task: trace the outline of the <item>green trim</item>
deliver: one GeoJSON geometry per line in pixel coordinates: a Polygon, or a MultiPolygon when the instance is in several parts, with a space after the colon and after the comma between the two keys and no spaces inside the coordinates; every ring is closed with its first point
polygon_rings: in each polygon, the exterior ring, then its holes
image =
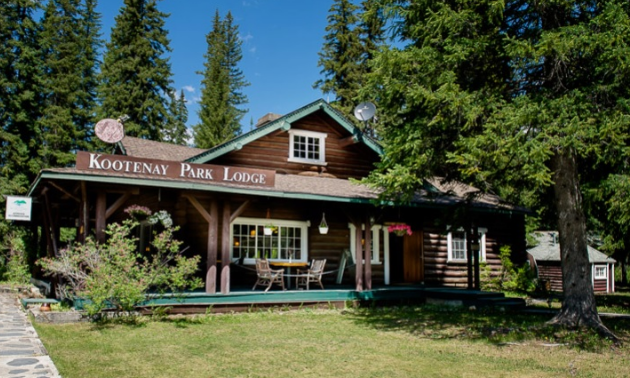
{"type": "Polygon", "coordinates": [[[229,141],[213,148],[198,155],[187,159],[186,162],[203,164],[211,161],[227,153],[240,149],[245,145],[278,130],[287,131],[291,128],[293,123],[300,119],[317,111],[322,110],[353,135],[355,140],[363,143],[379,155],[383,155],[383,149],[378,143],[362,134],[360,130],[324,100],[320,99],[299,109],[266,124],[260,127],[256,128],[229,141]]]}
{"type": "MultiPolygon", "coordinates": [[[[437,209],[454,206],[458,203],[437,204],[433,203],[414,203],[401,205],[391,201],[378,201],[377,199],[349,197],[330,196],[308,193],[296,193],[266,190],[255,188],[235,188],[205,183],[201,183],[122,177],[92,175],[69,173],[62,173],[46,171],[41,171],[27,194],[32,197],[35,190],[43,179],[56,179],[74,181],[82,181],[126,185],[138,185],[152,187],[212,192],[281,198],[317,201],[326,201],[344,203],[367,204],[375,206],[394,206],[437,209]]],[[[527,213],[518,209],[503,209],[488,205],[480,204],[473,208],[472,211],[486,213],[519,214],[527,213]]]]}

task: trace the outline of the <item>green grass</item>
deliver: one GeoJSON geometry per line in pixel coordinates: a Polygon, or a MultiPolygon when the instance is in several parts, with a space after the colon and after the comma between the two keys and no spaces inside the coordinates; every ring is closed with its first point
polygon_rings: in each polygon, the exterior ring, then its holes
{"type": "MultiPolygon", "coordinates": [[[[380,377],[630,377],[630,350],[628,346],[615,347],[588,332],[572,332],[553,329],[543,326],[548,317],[425,306],[341,310],[321,310],[271,311],[221,315],[208,315],[157,321],[142,319],[136,323],[34,325],[63,378],[84,377],[140,378],[149,377],[380,377]]],[[[630,320],[605,321],[626,343],[630,343],[630,320]]]]}

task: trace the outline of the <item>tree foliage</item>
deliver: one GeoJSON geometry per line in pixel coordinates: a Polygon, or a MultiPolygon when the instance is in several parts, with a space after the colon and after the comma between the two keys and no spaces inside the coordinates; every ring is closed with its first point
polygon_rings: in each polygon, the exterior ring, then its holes
{"type": "Polygon", "coordinates": [[[198,148],[210,148],[234,138],[241,133],[240,122],[247,110],[240,108],[248,102],[242,90],[249,85],[239,67],[242,57],[241,42],[237,27],[230,12],[222,20],[217,9],[212,22],[212,30],[206,35],[207,47],[203,72],[198,72],[203,75],[202,84],[202,90],[199,114],[200,123],[193,127],[195,144],[198,148]]]}
{"type": "Polygon", "coordinates": [[[158,0],[125,0],[111,33],[110,41],[106,45],[106,50],[101,68],[98,93],[101,104],[99,111],[99,118],[117,118],[128,114],[129,119],[125,124],[126,135],[159,141],[164,141],[163,130],[171,126],[168,102],[169,94],[173,91],[171,78],[172,74],[169,59],[164,55],[170,52],[168,33],[164,26],[168,15],[158,10],[158,0]]]}
{"type": "Polygon", "coordinates": [[[361,84],[361,64],[364,57],[364,48],[361,42],[360,30],[357,26],[360,20],[357,14],[358,7],[349,0],[335,0],[329,11],[328,20],[322,51],[318,52],[319,57],[318,66],[322,68],[320,72],[324,77],[314,84],[314,88],[319,88],[325,93],[329,93],[335,96],[334,106],[341,110],[345,114],[352,114],[352,110],[356,104],[355,99],[361,84]]]}
{"type": "Polygon", "coordinates": [[[386,151],[378,172],[371,177],[372,183],[385,186],[390,197],[407,198],[426,178],[437,176],[466,181],[486,191],[508,192],[521,203],[537,204],[552,188],[555,219],[560,235],[565,297],[562,311],[553,321],[571,326],[590,326],[610,336],[597,315],[586,246],[586,220],[579,174],[605,164],[613,155],[625,154],[628,135],[628,48],[630,40],[628,3],[620,1],[483,1],[456,1],[387,1],[389,14],[396,16],[398,36],[406,42],[405,48],[390,48],[375,57],[370,84],[366,89],[378,93],[379,110],[385,119],[383,134],[386,151]],[[581,165],[590,160],[593,166],[581,165]]]}
{"type": "Polygon", "coordinates": [[[47,274],[56,275],[62,279],[63,284],[59,289],[61,298],[79,299],[86,300],[85,308],[90,316],[96,315],[107,309],[113,309],[119,312],[131,312],[140,304],[146,300],[149,290],[180,292],[188,289],[193,290],[201,285],[199,278],[193,276],[198,267],[200,256],[189,258],[184,257],[180,248],[182,243],[173,237],[180,227],[174,226],[169,215],[163,211],[153,215],[150,221],[154,223],[160,221],[164,231],[155,234],[152,244],[154,248],[150,256],[144,256],[137,251],[137,238],[132,236],[132,230],[140,224],[134,220],[126,220],[121,223],[112,223],[107,226],[108,241],[103,244],[97,243],[94,238],[88,238],[85,244],[76,244],[60,251],[58,257],[40,259],[39,263],[47,274]]]}

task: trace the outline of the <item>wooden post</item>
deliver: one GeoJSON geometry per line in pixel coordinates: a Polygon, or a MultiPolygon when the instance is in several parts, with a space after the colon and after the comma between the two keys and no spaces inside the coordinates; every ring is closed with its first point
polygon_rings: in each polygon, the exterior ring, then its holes
{"type": "Polygon", "coordinates": [[[364,277],[365,289],[368,290],[372,290],[372,280],[371,257],[372,253],[371,248],[372,248],[371,229],[371,224],[369,215],[367,215],[365,219],[365,228],[364,232],[365,234],[364,238],[365,242],[365,249],[364,253],[365,259],[364,277]]]}
{"type": "Polygon", "coordinates": [[[363,291],[363,261],[362,240],[361,222],[355,222],[354,224],[356,229],[355,236],[355,246],[356,244],[355,259],[356,264],[355,267],[355,291],[363,291]]]}
{"type": "Polygon", "coordinates": [[[223,205],[222,227],[221,238],[221,258],[222,262],[221,277],[221,294],[227,294],[230,292],[230,244],[231,240],[229,239],[230,229],[231,210],[229,201],[225,201],[223,205]]]}
{"type": "Polygon", "coordinates": [[[106,235],[105,233],[106,225],[106,193],[100,189],[97,194],[96,203],[96,222],[96,239],[98,243],[104,243],[106,235]]]}
{"type": "Polygon", "coordinates": [[[478,290],[482,289],[481,288],[480,283],[480,243],[478,231],[477,227],[473,223],[473,227],[472,234],[473,234],[472,247],[474,259],[474,288],[478,290]]]}
{"type": "Polygon", "coordinates": [[[207,293],[212,294],[216,293],[217,264],[218,242],[218,204],[216,200],[211,200],[210,209],[208,231],[207,258],[206,292],[207,293]]]}
{"type": "Polygon", "coordinates": [[[80,215],[80,219],[79,238],[78,238],[81,243],[85,242],[89,233],[89,209],[87,197],[87,190],[85,181],[81,181],[81,192],[80,215]]]}
{"type": "Polygon", "coordinates": [[[43,190],[42,193],[44,197],[44,202],[45,208],[44,215],[47,222],[47,226],[48,240],[54,257],[57,257],[58,253],[57,242],[57,234],[55,231],[58,227],[58,222],[54,222],[52,216],[52,212],[48,195],[47,190],[43,190]]]}
{"type": "Polygon", "coordinates": [[[467,266],[467,273],[468,283],[467,287],[470,291],[474,288],[473,281],[473,253],[471,244],[472,238],[471,229],[470,225],[465,229],[466,244],[467,266]]]}
{"type": "Polygon", "coordinates": [[[205,285],[206,293],[211,294],[216,293],[217,262],[218,240],[218,205],[216,200],[211,201],[209,214],[196,198],[189,195],[184,195],[208,223],[207,255],[206,262],[206,278],[205,285]]]}

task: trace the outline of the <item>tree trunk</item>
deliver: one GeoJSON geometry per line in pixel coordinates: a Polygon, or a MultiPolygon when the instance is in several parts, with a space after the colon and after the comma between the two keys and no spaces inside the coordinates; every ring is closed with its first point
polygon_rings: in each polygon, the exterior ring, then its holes
{"type": "Polygon", "coordinates": [[[604,326],[597,312],[587,248],[586,225],[579,185],[578,172],[574,154],[569,150],[560,150],[552,158],[552,167],[554,174],[555,205],[558,215],[558,225],[563,281],[564,298],[561,311],[549,323],[574,328],[585,326],[596,330],[600,335],[617,340],[615,336],[604,326]]]}

